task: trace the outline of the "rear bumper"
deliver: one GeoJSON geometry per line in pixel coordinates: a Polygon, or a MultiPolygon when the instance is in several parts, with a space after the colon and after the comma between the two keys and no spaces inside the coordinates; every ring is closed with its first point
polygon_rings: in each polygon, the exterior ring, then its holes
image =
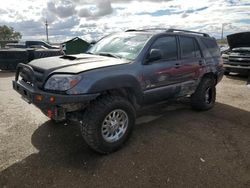
{"type": "Polygon", "coordinates": [[[217,83],[218,83],[222,80],[224,73],[224,68],[221,68],[220,71],[217,72],[217,83]]]}

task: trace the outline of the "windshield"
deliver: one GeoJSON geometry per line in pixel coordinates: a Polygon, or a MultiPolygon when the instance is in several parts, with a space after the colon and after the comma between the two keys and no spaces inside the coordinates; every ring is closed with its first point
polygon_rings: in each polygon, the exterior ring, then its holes
{"type": "Polygon", "coordinates": [[[131,60],[135,59],[138,55],[141,50],[144,46],[145,44],[152,35],[151,34],[137,33],[121,33],[119,34],[115,34],[104,38],[94,45],[88,52],[89,53],[97,55],[102,55],[120,58],[123,58],[131,60]]]}

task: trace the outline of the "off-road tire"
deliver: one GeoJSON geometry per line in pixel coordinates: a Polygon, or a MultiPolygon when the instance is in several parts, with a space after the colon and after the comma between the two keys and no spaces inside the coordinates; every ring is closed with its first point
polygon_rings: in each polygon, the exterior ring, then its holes
{"type": "Polygon", "coordinates": [[[226,70],[224,71],[224,75],[229,75],[230,73],[230,71],[226,70]]]}
{"type": "Polygon", "coordinates": [[[81,132],[83,137],[86,142],[91,148],[99,153],[103,154],[107,154],[115,151],[119,149],[125,142],[129,137],[131,133],[134,126],[136,114],[134,108],[130,102],[124,98],[119,96],[102,96],[96,100],[91,103],[86,109],[83,114],[81,125],[81,132]],[[127,113],[128,121],[128,125],[126,130],[123,136],[118,140],[112,143],[106,142],[102,135],[102,124],[106,116],[115,109],[120,109],[127,113]]]}
{"type": "Polygon", "coordinates": [[[68,122],[67,120],[63,120],[59,121],[51,118],[49,121],[51,126],[56,127],[58,127],[68,122]]]}
{"type": "Polygon", "coordinates": [[[203,110],[203,111],[211,109],[214,106],[216,98],[216,94],[215,79],[211,77],[204,77],[201,81],[195,92],[191,97],[191,107],[195,110],[203,110]],[[206,93],[208,90],[209,88],[210,97],[209,101],[206,101],[206,93]]]}

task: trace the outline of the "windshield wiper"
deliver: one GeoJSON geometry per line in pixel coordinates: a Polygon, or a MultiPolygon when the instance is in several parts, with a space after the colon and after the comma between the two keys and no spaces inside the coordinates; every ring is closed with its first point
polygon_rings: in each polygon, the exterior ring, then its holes
{"type": "Polygon", "coordinates": [[[117,58],[121,58],[123,57],[110,53],[105,52],[101,52],[96,54],[97,55],[104,56],[117,58]]]}

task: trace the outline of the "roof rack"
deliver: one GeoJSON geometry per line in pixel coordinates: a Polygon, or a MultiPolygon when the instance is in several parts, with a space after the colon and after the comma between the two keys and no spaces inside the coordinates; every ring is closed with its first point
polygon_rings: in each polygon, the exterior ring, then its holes
{"type": "Polygon", "coordinates": [[[161,30],[166,31],[166,28],[148,28],[144,29],[129,29],[124,32],[130,32],[139,31],[137,32],[144,31],[152,31],[161,30]]]}
{"type": "Polygon", "coordinates": [[[165,32],[166,28],[147,28],[142,30],[147,31],[151,31],[160,30],[164,30],[165,32]]]}
{"type": "Polygon", "coordinates": [[[141,31],[143,30],[133,29],[129,29],[124,32],[132,32],[137,31],[141,31]]]}
{"type": "Polygon", "coordinates": [[[210,37],[208,34],[200,32],[191,31],[187,30],[175,29],[170,28],[172,29],[160,28],[149,28],[145,29],[129,29],[124,32],[132,32],[136,31],[140,32],[141,31],[153,31],[162,30],[168,32],[179,32],[188,33],[197,34],[201,35],[205,37],[210,37]]]}
{"type": "Polygon", "coordinates": [[[205,37],[209,37],[209,35],[205,33],[192,31],[187,30],[175,29],[168,29],[167,32],[179,32],[190,33],[203,35],[205,37]]]}

